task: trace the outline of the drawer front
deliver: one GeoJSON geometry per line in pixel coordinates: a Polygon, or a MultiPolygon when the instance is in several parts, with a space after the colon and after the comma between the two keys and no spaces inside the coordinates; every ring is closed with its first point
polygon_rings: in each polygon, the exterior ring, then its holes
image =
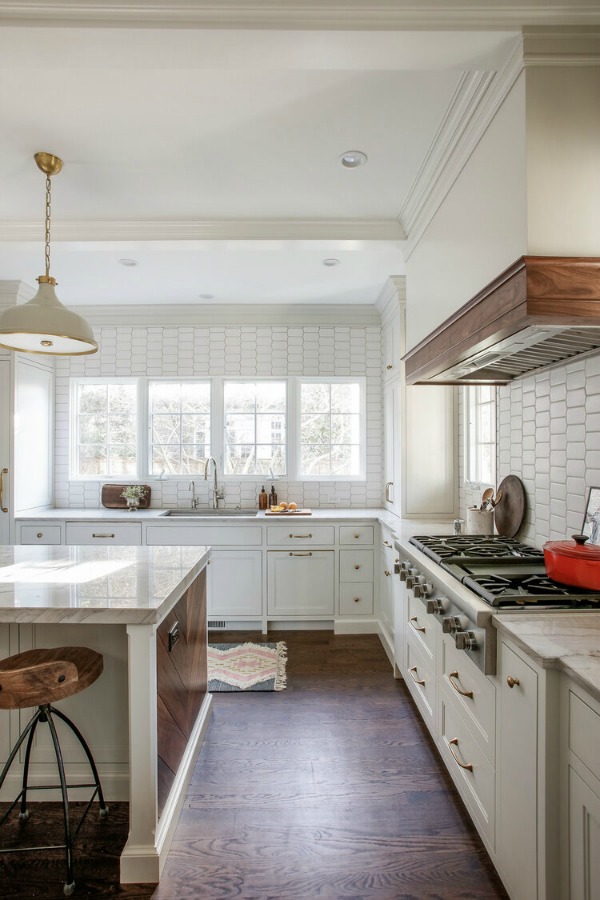
{"type": "Polygon", "coordinates": [[[141,545],[141,523],[135,523],[121,524],[112,522],[92,522],[84,524],[66,523],[66,544],[71,545],[141,545]]]}
{"type": "Polygon", "coordinates": [[[490,762],[495,764],[495,738],[496,694],[494,686],[488,679],[474,664],[464,652],[456,649],[453,639],[448,635],[444,635],[442,642],[442,663],[443,681],[447,690],[448,698],[457,706],[473,727],[475,735],[490,762]]]}
{"type": "Polygon", "coordinates": [[[267,574],[268,616],[303,615],[330,616],[334,614],[334,558],[335,554],[333,550],[297,550],[287,551],[270,551],[267,555],[267,574]]]}
{"type": "Polygon", "coordinates": [[[345,545],[355,544],[356,545],[368,545],[373,544],[374,538],[374,526],[357,526],[343,525],[339,527],[339,543],[345,545]]]}
{"type": "Polygon", "coordinates": [[[231,525],[148,525],[146,529],[146,545],[197,546],[209,545],[214,546],[260,546],[262,542],[262,531],[260,526],[241,526],[231,525]]]}
{"type": "Polygon", "coordinates": [[[424,721],[431,732],[435,737],[435,677],[433,664],[412,641],[408,641],[406,648],[407,660],[405,681],[418,706],[424,721]]]}
{"type": "Polygon", "coordinates": [[[436,650],[436,634],[439,627],[435,618],[427,613],[423,604],[409,589],[408,593],[408,619],[407,630],[408,634],[413,636],[421,646],[430,659],[434,659],[436,650]]]}
{"type": "Polygon", "coordinates": [[[374,571],[373,554],[373,550],[340,550],[339,556],[340,574],[340,581],[349,582],[373,582],[374,571]]]}
{"type": "Polygon", "coordinates": [[[448,703],[443,693],[441,699],[441,739],[439,743],[445,763],[459,791],[477,824],[493,846],[494,842],[495,790],[495,773],[493,768],[467,724],[452,704],[448,703]]]}
{"type": "Polygon", "coordinates": [[[57,545],[62,543],[62,529],[60,525],[29,525],[20,527],[20,544],[52,544],[57,545]]]}
{"type": "Polygon", "coordinates": [[[569,691],[569,747],[573,752],[598,780],[600,778],[600,716],[587,704],[571,691],[569,691]]]}
{"type": "Polygon", "coordinates": [[[340,586],[340,615],[373,615],[373,584],[347,583],[342,583],[340,586]]]}
{"type": "Polygon", "coordinates": [[[273,526],[267,527],[267,545],[272,546],[291,546],[295,547],[317,545],[335,545],[335,526],[314,525],[301,523],[294,521],[285,526],[273,526]]]}

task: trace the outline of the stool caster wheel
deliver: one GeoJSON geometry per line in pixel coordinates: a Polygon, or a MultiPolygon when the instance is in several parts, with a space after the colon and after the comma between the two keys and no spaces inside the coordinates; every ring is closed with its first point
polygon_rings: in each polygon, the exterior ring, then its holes
{"type": "Polygon", "coordinates": [[[108,806],[104,806],[104,807],[99,809],[99,814],[100,818],[105,818],[108,816],[109,812],[109,808],[108,806]]]}
{"type": "Polygon", "coordinates": [[[75,890],[75,883],[74,881],[69,884],[65,883],[63,889],[63,891],[64,895],[68,897],[73,895],[73,894],[75,890]]]}
{"type": "Polygon", "coordinates": [[[30,813],[29,815],[29,810],[25,810],[24,812],[20,812],[19,814],[19,818],[20,822],[25,822],[29,819],[30,813]]]}

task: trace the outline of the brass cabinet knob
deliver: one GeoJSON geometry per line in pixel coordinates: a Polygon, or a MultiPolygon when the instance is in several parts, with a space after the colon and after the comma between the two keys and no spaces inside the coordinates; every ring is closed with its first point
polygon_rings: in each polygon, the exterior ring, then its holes
{"type": "Polygon", "coordinates": [[[511,676],[507,676],[507,682],[508,686],[512,689],[515,685],[519,686],[520,684],[520,680],[511,676]]]}
{"type": "Polygon", "coordinates": [[[43,537],[43,533],[42,532],[38,532],[40,533],[37,533],[37,538],[40,539],[43,537]]]}

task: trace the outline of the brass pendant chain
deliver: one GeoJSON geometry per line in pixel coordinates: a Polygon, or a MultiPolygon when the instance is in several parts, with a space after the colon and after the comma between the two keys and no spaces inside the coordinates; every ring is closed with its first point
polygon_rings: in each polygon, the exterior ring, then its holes
{"type": "Polygon", "coordinates": [[[51,206],[51,179],[48,174],[46,177],[46,204],[45,227],[45,257],[46,277],[49,277],[50,271],[50,228],[51,206]]]}

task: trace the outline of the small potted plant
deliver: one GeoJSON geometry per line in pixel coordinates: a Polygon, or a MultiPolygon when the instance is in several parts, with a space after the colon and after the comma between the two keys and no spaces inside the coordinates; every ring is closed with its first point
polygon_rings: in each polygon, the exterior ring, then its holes
{"type": "Polygon", "coordinates": [[[138,484],[132,484],[126,486],[120,495],[127,500],[127,506],[130,511],[139,510],[140,502],[145,496],[147,492],[145,486],[138,484]]]}

